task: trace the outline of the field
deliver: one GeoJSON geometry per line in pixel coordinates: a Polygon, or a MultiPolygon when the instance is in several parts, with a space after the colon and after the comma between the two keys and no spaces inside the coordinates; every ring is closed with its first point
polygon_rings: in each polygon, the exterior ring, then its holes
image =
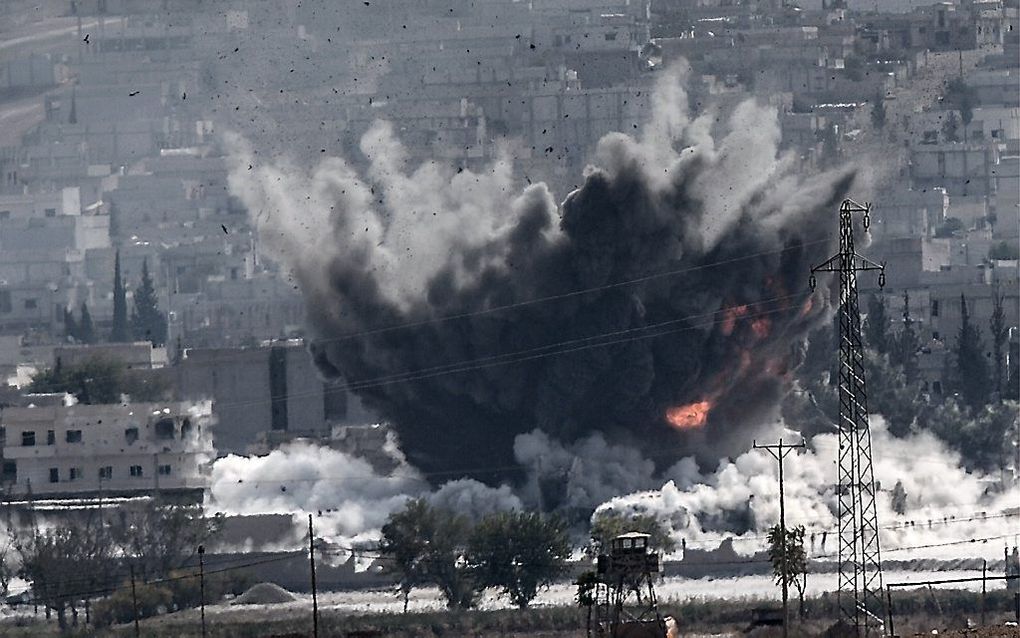
{"type": "MultiPolygon", "coordinates": [[[[454,638],[484,636],[532,638],[572,638],[585,636],[585,610],[564,604],[537,607],[529,610],[495,609],[460,612],[364,613],[345,611],[328,601],[339,593],[326,596],[319,620],[319,636],[326,638],[389,636],[405,638],[454,638]]],[[[985,603],[986,629],[962,631],[980,624],[981,594],[960,590],[918,590],[899,592],[895,601],[897,634],[901,636],[927,634],[973,636],[977,638],[1020,638],[1020,629],[1003,625],[1013,618],[1013,596],[1001,588],[989,592],[985,603]]],[[[302,598],[292,604],[239,606],[219,605],[207,607],[207,635],[211,638],[294,638],[312,636],[311,601],[302,598]]],[[[757,629],[747,634],[752,608],[776,605],[773,599],[743,598],[734,600],[666,600],[660,606],[662,613],[679,619],[683,636],[777,635],[773,629],[757,629]]],[[[202,636],[199,610],[188,610],[141,621],[139,634],[148,638],[202,636]]],[[[833,622],[836,610],[834,597],[828,595],[805,600],[805,620],[792,627],[792,636],[820,636],[833,622]]],[[[0,625],[0,637],[59,636],[54,622],[46,623],[41,616],[0,625]]],[[[100,630],[81,628],[74,636],[131,638],[136,632],[131,624],[100,630]]]]}

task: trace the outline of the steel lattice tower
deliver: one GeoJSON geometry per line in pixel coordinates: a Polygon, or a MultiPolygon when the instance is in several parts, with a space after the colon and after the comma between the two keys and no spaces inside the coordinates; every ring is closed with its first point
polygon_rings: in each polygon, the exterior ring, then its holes
{"type": "Polygon", "coordinates": [[[840,244],[838,253],[812,270],[811,284],[814,289],[816,272],[834,272],[839,274],[840,291],[839,316],[839,448],[838,452],[839,586],[838,596],[842,619],[856,630],[858,636],[864,636],[876,630],[884,630],[881,563],[866,385],[857,285],[857,271],[879,271],[879,285],[884,287],[884,267],[854,252],[853,215],[862,212],[864,229],[870,225],[870,204],[862,205],[848,199],[840,207],[840,244]]]}

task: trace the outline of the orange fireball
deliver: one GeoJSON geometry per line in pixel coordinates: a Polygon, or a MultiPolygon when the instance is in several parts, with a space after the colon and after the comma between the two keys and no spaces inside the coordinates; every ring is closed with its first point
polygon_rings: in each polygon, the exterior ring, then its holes
{"type": "Polygon", "coordinates": [[[710,401],[704,400],[681,406],[669,408],[666,413],[666,419],[675,427],[682,430],[701,428],[706,424],[709,412],[713,406],[710,401]]]}

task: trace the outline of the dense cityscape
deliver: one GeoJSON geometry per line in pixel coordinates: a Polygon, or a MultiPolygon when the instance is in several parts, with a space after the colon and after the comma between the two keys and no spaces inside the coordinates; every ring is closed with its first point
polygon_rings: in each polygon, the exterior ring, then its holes
{"type": "MultiPolygon", "coordinates": [[[[3,0],[0,13],[0,475],[7,534],[0,542],[1,635],[206,635],[206,604],[222,635],[313,635],[359,635],[422,635],[427,622],[450,623],[447,635],[664,635],[600,633],[603,590],[590,559],[652,545],[659,602],[654,631],[724,635],[782,595],[800,596],[798,635],[818,635],[840,615],[827,593],[844,590],[842,436],[851,395],[867,444],[848,485],[863,490],[877,522],[856,569],[868,574],[868,543],[881,544],[886,584],[974,577],[963,590],[996,589],[981,605],[982,626],[1011,618],[1020,567],[1020,7],[1016,0],[389,0],[3,0]],[[478,607],[491,616],[389,624],[370,613],[409,612],[478,607]],[[509,552],[538,571],[525,582],[498,565],[509,552]],[[259,603],[243,632],[228,602],[259,603]],[[499,614],[534,602],[543,610],[535,621],[499,614]],[[787,457],[763,452],[774,439],[806,447],[787,457]],[[420,529],[430,529],[429,550],[406,554],[420,529]],[[720,611],[711,602],[744,596],[759,601],[720,611]],[[708,579],[736,579],[703,602],[708,579]],[[788,573],[791,554],[801,557],[803,582],[788,573]],[[785,496],[774,475],[785,460],[785,496]],[[840,374],[854,360],[853,387],[840,374]]],[[[924,596],[904,593],[909,626],[927,632],[924,596]]],[[[944,631],[978,612],[954,598],[938,622],[944,631]]],[[[879,601],[880,633],[892,636],[893,585],[879,601]]]]}

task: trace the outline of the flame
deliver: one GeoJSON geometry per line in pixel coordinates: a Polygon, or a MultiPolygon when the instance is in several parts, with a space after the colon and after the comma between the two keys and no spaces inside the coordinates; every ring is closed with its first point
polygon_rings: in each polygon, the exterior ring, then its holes
{"type": "Polygon", "coordinates": [[[711,402],[707,399],[685,405],[669,408],[666,413],[666,419],[675,427],[682,430],[701,428],[706,424],[709,413],[713,406],[711,402]]]}
{"type": "Polygon", "coordinates": [[[724,314],[721,325],[721,331],[723,335],[727,336],[731,335],[735,328],[737,320],[745,316],[748,312],[748,305],[737,305],[724,309],[724,314]]]}
{"type": "Polygon", "coordinates": [[[804,304],[800,313],[800,318],[803,318],[809,315],[813,309],[814,306],[813,295],[810,295],[806,300],[804,304]]]}
{"type": "Polygon", "coordinates": [[[755,319],[751,323],[751,330],[758,339],[764,339],[771,333],[771,322],[768,317],[761,316],[755,319]]]}

